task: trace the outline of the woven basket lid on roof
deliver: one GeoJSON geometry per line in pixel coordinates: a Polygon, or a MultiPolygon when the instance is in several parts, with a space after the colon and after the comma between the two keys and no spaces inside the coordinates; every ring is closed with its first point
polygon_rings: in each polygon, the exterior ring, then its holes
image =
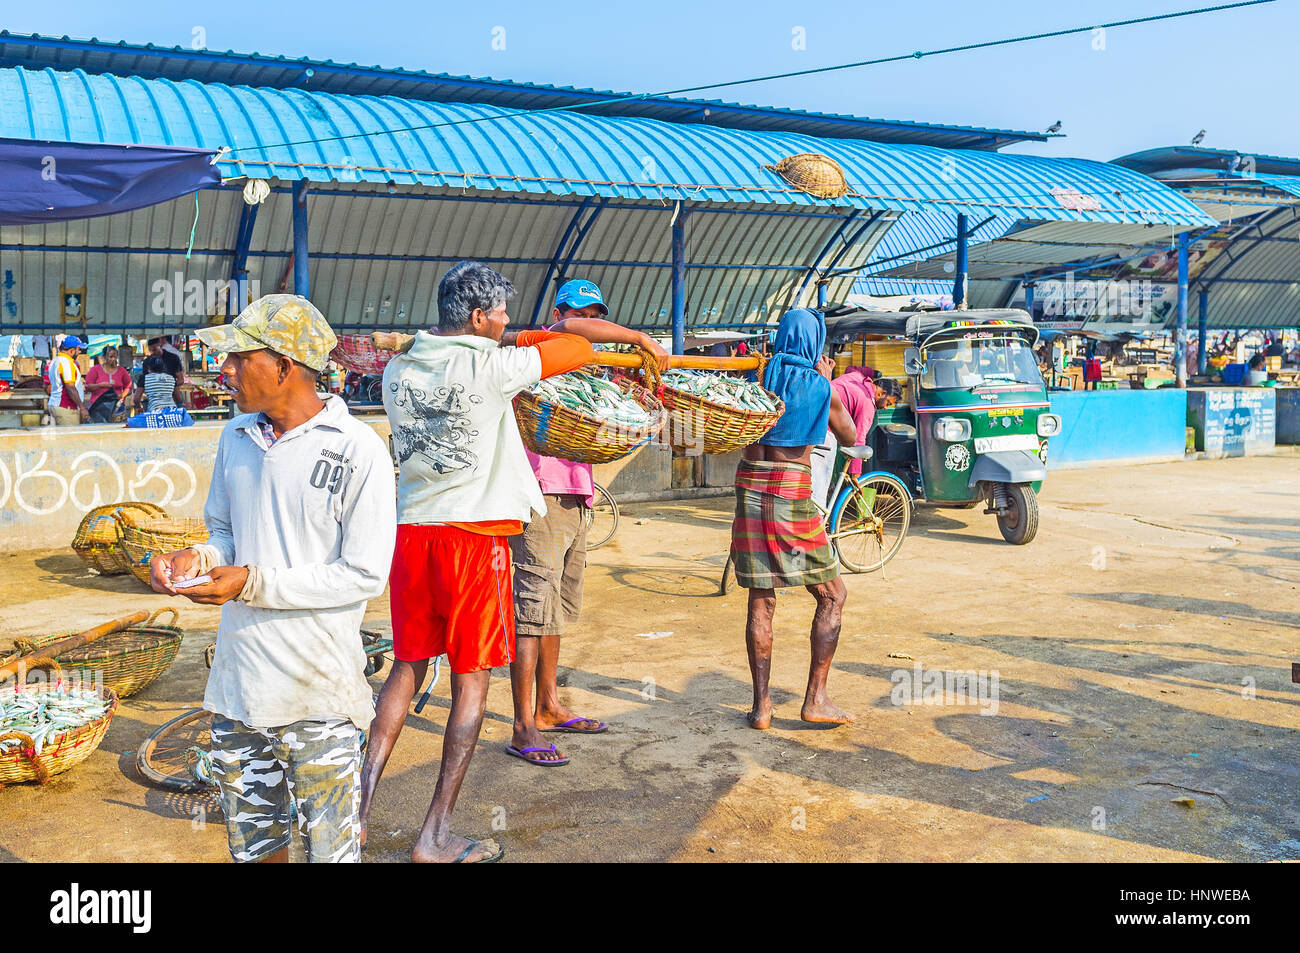
{"type": "Polygon", "coordinates": [[[819,198],[837,198],[848,194],[850,190],[841,167],[836,161],[827,156],[817,153],[801,153],[784,158],[774,165],[766,165],[762,167],[773,171],[793,187],[819,198]]]}

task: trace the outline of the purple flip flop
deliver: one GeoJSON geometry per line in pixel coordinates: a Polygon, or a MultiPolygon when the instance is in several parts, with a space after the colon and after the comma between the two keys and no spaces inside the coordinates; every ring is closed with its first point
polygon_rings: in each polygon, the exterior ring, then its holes
{"type": "Polygon", "coordinates": [[[576,717],[558,725],[545,729],[538,729],[543,732],[559,732],[589,734],[604,733],[610,726],[606,723],[600,722],[595,719],[583,717],[576,717]],[[596,722],[597,728],[578,728],[572,726],[582,722],[596,722]]]}
{"type": "Polygon", "coordinates": [[[566,765],[570,762],[570,758],[565,756],[558,760],[542,760],[527,758],[528,753],[547,751],[558,754],[554,744],[547,747],[527,747],[520,749],[513,746],[506,746],[505,751],[508,755],[519,758],[530,764],[546,767],[554,767],[566,765]]]}

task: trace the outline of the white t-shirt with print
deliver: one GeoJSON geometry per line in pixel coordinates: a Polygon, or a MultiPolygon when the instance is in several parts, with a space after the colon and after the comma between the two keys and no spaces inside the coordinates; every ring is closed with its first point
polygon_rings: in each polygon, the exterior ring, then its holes
{"type": "Polygon", "coordinates": [[[488,338],[471,335],[435,335],[419,331],[410,350],[390,361],[383,374],[384,404],[392,429],[393,450],[399,462],[398,523],[419,524],[508,520],[530,521],[533,510],[542,515],[547,510],[519,434],[511,402],[515,395],[540,381],[541,357],[536,347],[504,347],[488,338]]]}

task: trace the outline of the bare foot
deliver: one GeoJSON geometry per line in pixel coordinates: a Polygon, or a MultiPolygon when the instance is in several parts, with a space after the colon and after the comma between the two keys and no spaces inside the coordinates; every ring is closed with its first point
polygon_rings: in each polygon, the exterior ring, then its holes
{"type": "Polygon", "coordinates": [[[746,718],[751,727],[760,730],[767,730],[770,726],[772,715],[772,708],[770,700],[757,704],[747,713],[746,718]]]}
{"type": "Polygon", "coordinates": [[[854,721],[854,716],[835,705],[826,698],[818,702],[806,700],[801,711],[801,719],[806,722],[815,723],[844,724],[854,721]]]}
{"type": "Polygon", "coordinates": [[[365,848],[367,839],[367,820],[363,817],[360,823],[360,829],[359,842],[361,850],[365,848]]]}
{"type": "Polygon", "coordinates": [[[479,863],[497,855],[500,849],[496,842],[490,839],[475,841],[459,836],[451,836],[445,845],[427,844],[418,840],[411,853],[412,861],[416,863],[479,863]],[[466,847],[470,851],[465,855],[466,847]],[[464,854],[463,859],[457,860],[464,854]]]}

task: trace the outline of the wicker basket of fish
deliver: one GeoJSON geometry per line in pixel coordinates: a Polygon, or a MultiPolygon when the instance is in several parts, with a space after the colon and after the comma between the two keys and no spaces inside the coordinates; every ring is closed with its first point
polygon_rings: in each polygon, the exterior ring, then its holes
{"type": "Polygon", "coordinates": [[[521,436],[526,446],[535,453],[583,463],[605,463],[622,458],[656,437],[663,428],[666,417],[663,406],[648,389],[626,378],[611,381],[591,372],[577,371],[546,379],[514,398],[514,409],[521,436]]]}
{"type": "Polygon", "coordinates": [[[784,402],[758,384],[738,378],[704,372],[675,369],[662,374],[662,385],[657,392],[669,414],[668,439],[674,449],[711,454],[727,453],[753,444],[776,424],[784,411],[784,402]]]}
{"type": "Polygon", "coordinates": [[[84,761],[101,743],[116,710],[119,699],[110,689],[82,687],[74,681],[65,685],[58,664],[48,659],[34,660],[28,671],[40,668],[50,669],[54,680],[40,684],[17,684],[0,688],[0,785],[36,781],[42,783],[84,761]]]}
{"type": "MultiPolygon", "coordinates": [[[[183,629],[177,625],[179,613],[174,607],[165,607],[157,610],[145,621],[102,637],[89,644],[76,647],[55,656],[55,660],[66,670],[84,679],[97,678],[120,698],[128,697],[142,690],[163,674],[173,662],[183,641],[183,629]],[[166,624],[157,621],[163,613],[169,613],[166,624]]],[[[42,657],[43,650],[53,643],[68,637],[69,632],[13,639],[19,657],[42,657]]]]}
{"type": "Polygon", "coordinates": [[[96,507],[87,512],[75,533],[72,548],[83,561],[103,575],[118,575],[128,573],[130,568],[117,545],[119,521],[133,522],[142,519],[166,517],[165,511],[155,504],[135,501],[125,501],[96,507]]]}

